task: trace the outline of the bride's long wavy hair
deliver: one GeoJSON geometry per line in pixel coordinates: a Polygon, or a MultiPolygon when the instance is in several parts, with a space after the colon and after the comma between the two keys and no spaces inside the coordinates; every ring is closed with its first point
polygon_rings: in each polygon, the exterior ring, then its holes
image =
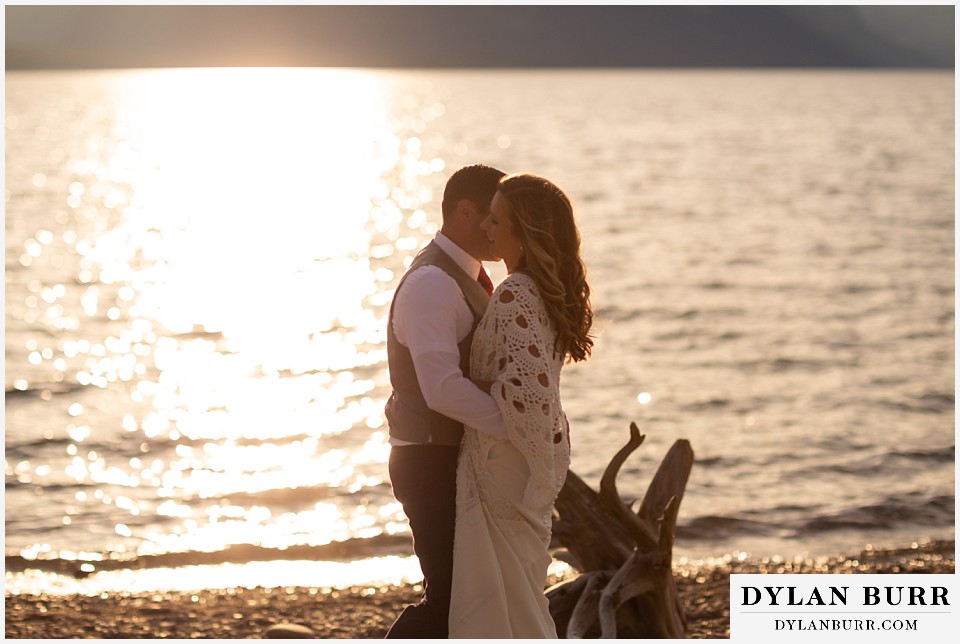
{"type": "Polygon", "coordinates": [[[590,288],[586,280],[586,269],[580,255],[581,238],[575,220],[572,206],[567,196],[555,184],[540,176],[524,173],[505,176],[499,181],[498,191],[510,205],[514,233],[519,237],[523,250],[522,257],[516,268],[530,275],[537,284],[546,309],[557,335],[556,349],[574,362],[586,360],[591,353],[593,342],[590,332],[594,320],[590,300],[590,288]]]}

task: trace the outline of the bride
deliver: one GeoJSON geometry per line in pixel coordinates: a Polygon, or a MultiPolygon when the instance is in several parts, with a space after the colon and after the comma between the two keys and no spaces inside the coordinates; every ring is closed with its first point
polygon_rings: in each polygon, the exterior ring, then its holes
{"type": "Polygon", "coordinates": [[[585,361],[594,345],[589,335],[592,316],[584,265],[580,256],[580,238],[569,199],[550,181],[528,173],[503,177],[482,227],[487,231],[493,254],[503,259],[509,275],[497,288],[476,331],[471,352],[471,378],[498,403],[507,429],[506,439],[465,427],[457,473],[457,507],[452,598],[449,616],[449,638],[557,638],[544,590],[550,558],[548,550],[551,534],[553,505],[566,476],[570,460],[569,427],[559,399],[559,376],[564,361],[585,361]]]}

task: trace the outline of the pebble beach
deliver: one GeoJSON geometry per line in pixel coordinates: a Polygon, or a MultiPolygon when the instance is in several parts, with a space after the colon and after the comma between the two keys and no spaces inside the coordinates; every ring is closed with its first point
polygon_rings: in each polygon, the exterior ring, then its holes
{"type": "MultiPolygon", "coordinates": [[[[380,639],[405,605],[416,600],[420,590],[419,586],[364,588],[324,591],[314,588],[239,588],[171,593],[105,593],[99,596],[65,595],[5,595],[5,639],[83,639],[87,638],[162,639],[240,639],[261,638],[266,630],[276,623],[300,624],[311,629],[320,639],[380,639]]],[[[688,639],[729,639],[729,574],[784,573],[833,574],[919,573],[948,574],[955,573],[955,544],[953,540],[915,543],[896,549],[868,549],[856,554],[813,560],[794,561],[775,558],[758,560],[730,558],[707,564],[676,567],[675,572],[687,619],[688,639]]]]}

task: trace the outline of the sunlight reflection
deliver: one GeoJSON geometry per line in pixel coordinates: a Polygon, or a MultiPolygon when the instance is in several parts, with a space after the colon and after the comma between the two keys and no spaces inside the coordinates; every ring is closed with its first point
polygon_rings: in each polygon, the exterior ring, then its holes
{"type": "Polygon", "coordinates": [[[377,527],[381,522],[399,522],[403,516],[400,507],[392,505],[372,514],[362,505],[348,505],[336,502],[319,502],[311,509],[298,512],[276,513],[265,507],[214,506],[206,510],[206,521],[190,507],[168,499],[157,508],[157,514],[184,519],[182,525],[174,528],[172,533],[159,533],[148,529],[143,534],[147,541],[139,548],[138,554],[145,555],[169,552],[213,552],[229,545],[252,543],[269,548],[285,548],[297,545],[320,546],[357,537],[365,538],[398,532],[377,527]]]}
{"type": "MultiPolygon", "coordinates": [[[[8,594],[37,594],[42,592],[57,595],[76,594],[94,596],[106,592],[140,593],[147,592],[186,592],[205,589],[269,588],[292,587],[316,589],[320,592],[355,587],[379,588],[415,584],[423,578],[417,557],[385,556],[345,562],[329,561],[279,561],[208,565],[96,572],[82,579],[36,570],[6,574],[5,589],[8,594]]],[[[568,564],[554,559],[548,569],[548,578],[553,580],[570,578],[576,573],[568,564]]],[[[63,558],[99,560],[94,553],[73,553],[63,558]]],[[[95,570],[95,566],[89,565],[89,571],[95,570]]]]}
{"type": "MultiPolygon", "coordinates": [[[[116,299],[141,321],[154,321],[168,331],[156,341],[152,355],[160,375],[153,387],[141,380],[137,390],[152,396],[156,410],[140,422],[147,437],[174,434],[195,440],[258,439],[341,432],[369,419],[369,412],[347,402],[372,390],[370,381],[330,377],[330,373],[384,361],[379,318],[364,307],[364,299],[379,290],[367,257],[372,198],[384,170],[374,149],[378,144],[376,126],[386,118],[378,113],[377,85],[369,75],[330,70],[307,77],[292,70],[237,69],[159,71],[143,78],[125,98],[138,154],[153,161],[151,168],[128,178],[134,190],[121,225],[77,248],[98,270],[101,284],[131,283],[119,289],[116,299]]],[[[132,337],[110,349],[116,355],[86,361],[86,377],[92,384],[131,379],[138,365],[132,337]]],[[[226,461],[261,463],[253,472],[268,469],[291,452],[264,446],[215,452],[216,462],[205,467],[227,470],[226,461]]],[[[104,307],[102,288],[92,284],[84,293],[83,310],[93,316],[104,307]]],[[[76,181],[70,195],[82,196],[86,188],[76,181]]],[[[125,200],[125,195],[110,193],[115,204],[125,200]]]]}
{"type": "Polygon", "coordinates": [[[244,564],[229,564],[99,572],[83,579],[34,570],[21,573],[7,573],[5,590],[12,594],[30,594],[37,593],[97,595],[106,592],[181,592],[207,589],[300,587],[326,589],[341,589],[357,586],[380,587],[415,583],[422,578],[417,557],[388,556],[348,562],[299,561],[252,562],[244,564]]]}
{"type": "MultiPolygon", "coordinates": [[[[30,232],[13,255],[25,267],[45,262],[53,246],[63,241],[73,267],[68,277],[32,279],[20,320],[47,328],[54,340],[30,338],[23,361],[39,370],[13,380],[15,391],[31,391],[40,369],[52,368],[60,382],[98,389],[97,398],[65,396],[64,461],[53,468],[15,459],[5,469],[21,483],[44,487],[88,485],[96,489],[70,495],[54,523],[78,530],[93,518],[105,549],[143,554],[216,550],[242,542],[272,547],[325,543],[406,531],[405,517],[383,478],[389,450],[382,412],[387,394],[384,316],[408,256],[437,230],[429,215],[438,205],[425,180],[446,168],[425,128],[446,109],[441,103],[391,95],[392,85],[373,72],[289,69],[190,69],[131,72],[112,86],[110,130],[86,137],[87,156],[58,149],[65,171],[58,224],[30,232]]],[[[60,178],[34,173],[27,178],[36,189],[48,188],[60,178]]],[[[24,549],[50,555],[49,543],[24,549]]]]}

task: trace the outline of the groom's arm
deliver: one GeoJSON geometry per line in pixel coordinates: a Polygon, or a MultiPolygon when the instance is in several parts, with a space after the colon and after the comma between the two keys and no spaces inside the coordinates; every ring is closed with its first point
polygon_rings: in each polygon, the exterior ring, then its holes
{"type": "Polygon", "coordinates": [[[474,316],[455,281],[440,269],[435,267],[423,267],[408,276],[394,306],[393,319],[394,332],[398,340],[410,350],[418,380],[427,406],[435,411],[479,430],[501,437],[507,435],[497,403],[465,377],[460,368],[459,342],[472,328],[474,316]]]}

